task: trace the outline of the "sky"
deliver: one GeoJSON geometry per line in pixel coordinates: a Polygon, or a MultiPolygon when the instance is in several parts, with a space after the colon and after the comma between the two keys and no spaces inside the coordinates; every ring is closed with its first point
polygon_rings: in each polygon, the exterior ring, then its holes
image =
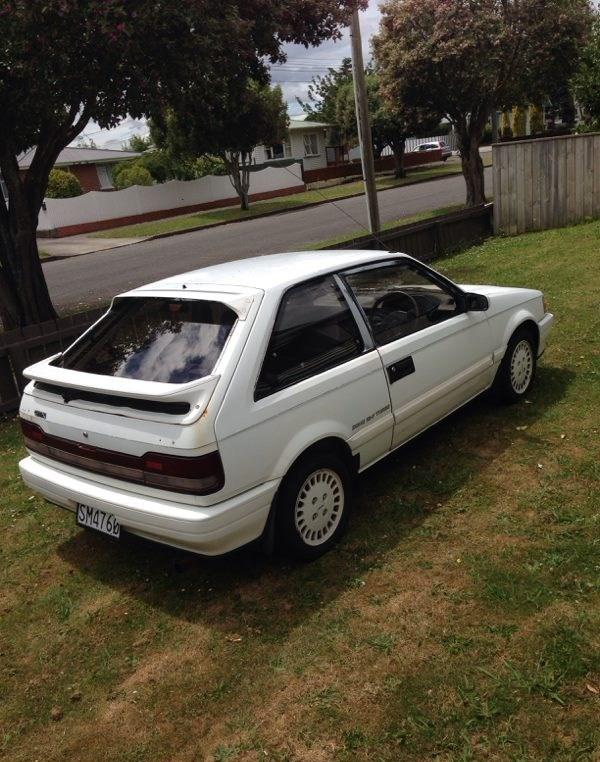
{"type": "MultiPolygon", "coordinates": [[[[294,45],[284,46],[288,58],[285,64],[272,67],[272,83],[281,85],[290,115],[299,115],[302,111],[295,98],[306,99],[308,85],[314,76],[325,74],[328,67],[336,67],[344,57],[351,57],[351,48],[348,30],[344,30],[342,38],[337,41],[327,41],[318,47],[306,49],[302,46],[294,45]]],[[[99,148],[121,149],[133,134],[147,134],[146,121],[128,117],[115,128],[108,130],[102,130],[93,121],[88,124],[82,136],[86,140],[93,140],[99,148]]],[[[361,29],[365,62],[370,56],[370,40],[377,30],[380,16],[379,7],[379,0],[370,0],[368,9],[360,13],[361,29]]]]}

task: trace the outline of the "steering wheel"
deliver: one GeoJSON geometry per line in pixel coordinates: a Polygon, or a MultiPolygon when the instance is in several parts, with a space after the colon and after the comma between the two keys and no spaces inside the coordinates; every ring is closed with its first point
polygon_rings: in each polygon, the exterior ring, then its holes
{"type": "Polygon", "coordinates": [[[411,309],[414,313],[416,318],[420,317],[420,312],[418,304],[414,297],[408,293],[398,289],[380,296],[374,303],[372,310],[375,312],[381,311],[390,312],[395,309],[399,309],[398,304],[401,300],[408,300],[411,304],[411,309]],[[385,308],[387,301],[390,304],[385,308]]]}

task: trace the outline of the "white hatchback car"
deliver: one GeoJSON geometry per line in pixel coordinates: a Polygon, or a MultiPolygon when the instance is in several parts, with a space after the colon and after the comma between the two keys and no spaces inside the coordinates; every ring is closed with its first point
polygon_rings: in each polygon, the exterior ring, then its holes
{"type": "Polygon", "coordinates": [[[459,286],[409,256],[374,251],[322,251],[272,255],[218,265],[148,285],[115,298],[109,311],[63,353],[29,367],[20,413],[28,455],[19,465],[25,483],[53,503],[75,512],[77,523],[117,537],[123,529],[146,538],[207,555],[222,554],[257,539],[302,558],[314,558],[333,546],[347,524],[354,476],[491,386],[507,400],[521,399],[529,389],[552,322],[539,291],[489,286],[459,286]]]}

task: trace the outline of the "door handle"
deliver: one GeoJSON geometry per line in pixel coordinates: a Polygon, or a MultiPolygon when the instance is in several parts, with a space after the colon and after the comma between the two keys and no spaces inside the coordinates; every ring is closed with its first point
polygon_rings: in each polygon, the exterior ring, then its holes
{"type": "Polygon", "coordinates": [[[412,357],[408,357],[393,363],[386,368],[390,385],[401,379],[415,372],[415,366],[412,357]]]}

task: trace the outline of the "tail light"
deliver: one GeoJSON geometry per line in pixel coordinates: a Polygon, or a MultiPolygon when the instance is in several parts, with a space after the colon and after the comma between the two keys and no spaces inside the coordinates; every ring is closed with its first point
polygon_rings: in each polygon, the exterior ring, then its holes
{"type": "Polygon", "coordinates": [[[21,418],[21,425],[26,447],[30,450],[72,466],[131,482],[145,485],[160,489],[196,495],[205,495],[219,491],[224,486],[224,473],[219,452],[215,451],[199,457],[188,457],[149,452],[139,457],[76,442],[47,434],[37,425],[21,418]]]}

